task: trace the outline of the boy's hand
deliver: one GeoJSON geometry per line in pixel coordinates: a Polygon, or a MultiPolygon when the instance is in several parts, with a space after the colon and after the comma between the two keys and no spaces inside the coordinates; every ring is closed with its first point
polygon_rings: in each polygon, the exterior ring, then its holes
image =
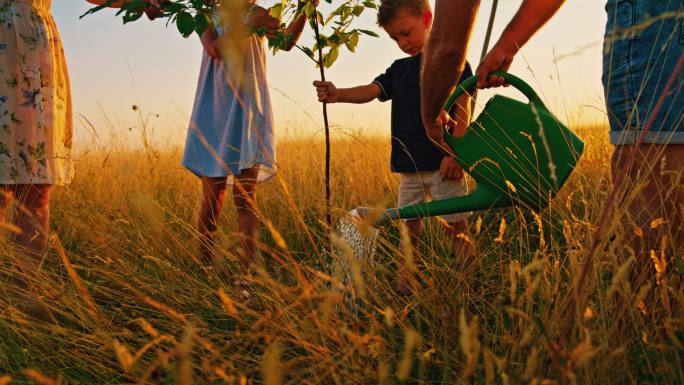
{"type": "Polygon", "coordinates": [[[448,112],[444,110],[442,110],[438,119],[443,128],[444,128],[448,131],[446,132],[452,133],[455,128],[457,123],[454,119],[452,119],[448,112]]]}
{"type": "MultiPolygon", "coordinates": [[[[453,119],[451,119],[446,111],[442,111],[438,117],[430,127],[426,127],[426,133],[428,137],[433,143],[437,147],[445,153],[453,155],[453,150],[449,146],[444,139],[444,126],[450,124],[449,121],[453,119]]],[[[455,122],[452,123],[455,125],[455,122]]]]}
{"type": "Polygon", "coordinates": [[[442,178],[442,180],[459,180],[463,178],[464,174],[463,170],[460,166],[456,161],[454,157],[450,156],[446,156],[441,160],[440,171],[440,175],[442,178]]]}
{"type": "Polygon", "coordinates": [[[312,83],[316,88],[318,99],[318,101],[322,102],[331,103],[336,103],[338,100],[338,90],[332,82],[326,81],[319,81],[317,80],[312,83]]]}

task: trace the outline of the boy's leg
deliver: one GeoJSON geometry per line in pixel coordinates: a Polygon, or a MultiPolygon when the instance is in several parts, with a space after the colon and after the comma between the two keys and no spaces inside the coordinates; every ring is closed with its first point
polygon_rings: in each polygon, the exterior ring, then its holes
{"type": "MultiPolygon", "coordinates": [[[[410,239],[410,251],[401,250],[405,254],[410,253],[410,255],[403,255],[403,258],[397,258],[397,279],[396,290],[402,294],[409,294],[411,286],[411,281],[413,278],[413,273],[409,268],[407,258],[412,257],[414,258],[414,265],[423,231],[423,221],[420,219],[412,219],[404,221],[404,222],[408,230],[410,239]]],[[[406,240],[402,240],[403,243],[406,240]]]]}
{"type": "MultiPolygon", "coordinates": [[[[425,187],[423,183],[423,173],[401,173],[398,197],[398,207],[404,207],[423,202],[425,201],[425,187]]],[[[406,260],[407,256],[402,255],[396,258],[397,270],[397,279],[396,290],[402,294],[408,294],[410,291],[410,283],[413,278],[413,272],[409,271],[406,260]]],[[[407,242],[411,249],[410,252],[414,259],[417,258],[421,236],[423,231],[423,224],[421,219],[413,219],[404,221],[408,229],[410,240],[402,239],[402,242],[407,242]]]]}
{"type": "Polygon", "coordinates": [[[202,196],[198,224],[198,228],[201,236],[200,245],[201,253],[205,263],[213,263],[214,235],[217,229],[217,221],[225,201],[226,177],[202,177],[202,196]]]}
{"type": "Polygon", "coordinates": [[[473,273],[478,268],[479,262],[479,257],[469,230],[468,222],[464,219],[450,223],[445,227],[452,240],[453,244],[455,257],[462,261],[462,266],[461,270],[466,274],[473,273]]]}
{"type": "Polygon", "coordinates": [[[256,213],[256,187],[259,170],[259,165],[247,169],[241,170],[240,174],[234,177],[233,194],[238,217],[238,221],[240,232],[240,240],[241,248],[239,256],[244,264],[249,267],[253,261],[256,251],[256,242],[260,223],[256,213]]]}
{"type": "MultiPolygon", "coordinates": [[[[478,254],[475,248],[474,243],[469,230],[467,219],[471,213],[457,213],[443,216],[442,217],[446,223],[444,227],[452,242],[454,249],[454,256],[462,262],[462,271],[467,274],[472,272],[477,268],[478,262],[478,254]]],[[[441,180],[441,176],[437,173],[431,190],[431,194],[434,200],[440,200],[463,196],[468,194],[467,184],[465,178],[458,180],[441,180]]]]}

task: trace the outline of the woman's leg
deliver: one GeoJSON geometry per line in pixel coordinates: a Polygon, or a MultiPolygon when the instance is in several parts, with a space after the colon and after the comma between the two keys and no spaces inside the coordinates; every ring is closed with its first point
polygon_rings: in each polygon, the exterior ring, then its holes
{"type": "Polygon", "coordinates": [[[202,197],[198,225],[199,230],[201,237],[200,245],[202,256],[208,264],[213,261],[214,235],[217,229],[217,221],[223,206],[225,199],[226,181],[226,177],[202,177],[202,197]]]}
{"type": "Polygon", "coordinates": [[[256,183],[259,170],[258,165],[251,168],[242,170],[240,174],[234,177],[233,195],[238,217],[238,223],[240,231],[240,242],[241,248],[239,256],[244,264],[249,267],[253,261],[256,250],[256,242],[260,223],[256,213],[256,183]]]}
{"type": "Polygon", "coordinates": [[[7,209],[13,197],[14,188],[13,185],[0,185],[0,224],[8,223],[7,220],[7,209]]]}
{"type": "MultiPolygon", "coordinates": [[[[49,227],[49,203],[51,191],[51,185],[39,184],[30,184],[26,185],[17,185],[13,188],[16,201],[14,224],[22,231],[12,237],[14,242],[25,250],[28,255],[32,257],[34,263],[39,263],[40,259],[47,250],[49,227]]],[[[37,264],[33,268],[38,269],[37,264]]]]}

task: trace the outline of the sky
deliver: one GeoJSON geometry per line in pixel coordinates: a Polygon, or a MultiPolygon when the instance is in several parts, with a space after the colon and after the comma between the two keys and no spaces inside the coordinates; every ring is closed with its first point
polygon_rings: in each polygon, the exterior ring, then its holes
{"type": "MultiPolygon", "coordinates": [[[[141,146],[142,118],[146,119],[145,132],[156,146],[182,146],[192,108],[203,47],[196,36],[182,38],[173,25],[167,27],[164,20],[149,21],[144,18],[124,26],[110,9],[78,19],[92,5],[83,0],[53,0],[52,11],[60,31],[69,66],[76,123],[76,143],[80,149],[88,148],[96,141],[101,144],[113,139],[134,147],[141,146]],[[140,106],[136,112],[132,105],[140,106]]],[[[558,13],[517,55],[510,71],[528,82],[543,98],[554,114],[571,125],[605,122],[605,110],[601,81],[601,49],[606,19],[603,0],[571,0],[558,13]]],[[[323,137],[322,108],[316,99],[312,81],[318,79],[319,72],[311,60],[297,50],[268,55],[268,78],[275,118],[277,138],[323,137]]],[[[363,36],[355,54],[343,50],[334,66],[326,71],[326,78],[341,88],[369,83],[395,60],[405,56],[394,43],[375,23],[375,11],[367,10],[356,22],[356,27],[377,31],[379,38],[363,36]]],[[[351,132],[367,135],[389,135],[390,104],[376,101],[364,105],[336,104],[328,106],[333,137],[351,132]]],[[[482,0],[479,14],[467,57],[473,68],[477,67],[492,6],[491,0],[482,0]]],[[[493,31],[492,44],[520,5],[520,0],[504,0],[499,2],[493,31]]],[[[523,99],[522,95],[510,88],[480,93],[480,106],[495,92],[523,99]]],[[[310,45],[313,33],[307,25],[299,42],[310,45]]],[[[276,0],[261,0],[262,5],[271,6],[276,0]]],[[[324,1],[321,12],[332,9],[324,1]]],[[[333,6],[339,5],[340,0],[333,0],[333,6]]]]}

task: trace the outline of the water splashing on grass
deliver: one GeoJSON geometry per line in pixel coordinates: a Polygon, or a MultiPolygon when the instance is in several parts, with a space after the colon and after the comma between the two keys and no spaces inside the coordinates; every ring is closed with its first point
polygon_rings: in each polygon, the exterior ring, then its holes
{"type": "Polygon", "coordinates": [[[339,220],[335,227],[335,231],[339,238],[333,241],[334,245],[330,262],[329,270],[332,276],[351,289],[352,297],[362,297],[364,292],[363,287],[363,279],[359,263],[364,264],[371,262],[375,254],[377,247],[377,241],[379,233],[378,229],[365,222],[356,209],[349,212],[339,220]]]}

